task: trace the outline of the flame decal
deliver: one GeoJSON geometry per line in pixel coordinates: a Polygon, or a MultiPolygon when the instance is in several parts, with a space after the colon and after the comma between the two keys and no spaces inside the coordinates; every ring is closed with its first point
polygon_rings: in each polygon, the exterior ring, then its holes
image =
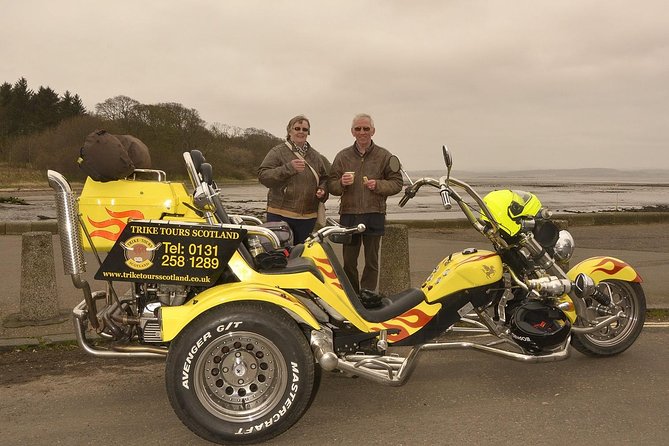
{"type": "Polygon", "coordinates": [[[491,253],[491,254],[475,256],[470,257],[459,262],[458,262],[457,266],[464,264],[472,262],[475,262],[498,255],[495,253],[491,253]]]}
{"type": "Polygon", "coordinates": [[[96,230],[91,232],[91,237],[100,237],[111,241],[115,241],[126,226],[128,218],[137,219],[143,219],[144,217],[143,213],[138,210],[134,210],[120,211],[118,212],[105,208],[105,210],[109,216],[114,218],[100,221],[95,221],[88,217],[87,218],[90,225],[96,228],[107,228],[115,225],[118,229],[116,231],[102,230],[96,230]],[[120,219],[127,219],[124,221],[120,219]]]}
{"type": "Polygon", "coordinates": [[[414,308],[397,317],[396,319],[401,321],[410,327],[415,328],[420,328],[424,326],[428,322],[431,320],[431,317],[426,314],[422,311],[414,308]],[[410,318],[415,320],[411,322],[410,318]]]}
{"type": "Polygon", "coordinates": [[[417,308],[413,308],[391,320],[387,322],[381,323],[381,327],[371,327],[376,330],[385,329],[399,329],[401,333],[388,335],[388,339],[394,342],[400,341],[408,337],[419,329],[425,326],[433,317],[420,310],[417,308]]]}
{"type": "Polygon", "coordinates": [[[327,258],[317,258],[315,257],[312,259],[318,262],[317,267],[325,276],[333,280],[337,279],[337,277],[333,267],[327,258]],[[325,265],[328,269],[324,267],[325,265]]]}
{"type": "Polygon", "coordinates": [[[328,258],[321,258],[313,257],[313,260],[317,262],[316,265],[319,270],[329,279],[329,283],[333,286],[343,291],[343,286],[341,285],[335,272],[328,258]]]}
{"type": "MultiPolygon", "coordinates": [[[[601,257],[599,263],[597,263],[592,271],[593,273],[598,271],[608,275],[612,276],[630,266],[626,263],[617,259],[609,257],[601,257]],[[612,265],[608,269],[603,266],[609,263],[612,265]]],[[[642,280],[637,272],[633,282],[641,282],[642,280]]]]}
{"type": "Polygon", "coordinates": [[[144,215],[141,211],[137,210],[133,210],[121,211],[118,212],[107,209],[106,208],[107,213],[111,216],[117,218],[122,218],[143,219],[144,215]]]}
{"type": "Polygon", "coordinates": [[[609,275],[613,275],[625,268],[628,265],[611,258],[603,258],[599,263],[595,265],[597,268],[593,269],[593,272],[598,271],[604,272],[604,273],[609,275]],[[603,266],[610,262],[613,266],[606,270],[603,266]]]}
{"type": "Polygon", "coordinates": [[[384,329],[390,330],[393,329],[397,329],[401,331],[396,334],[389,334],[388,339],[394,342],[400,341],[410,336],[410,334],[406,327],[400,325],[396,325],[389,323],[383,323],[382,325],[384,329]]]}

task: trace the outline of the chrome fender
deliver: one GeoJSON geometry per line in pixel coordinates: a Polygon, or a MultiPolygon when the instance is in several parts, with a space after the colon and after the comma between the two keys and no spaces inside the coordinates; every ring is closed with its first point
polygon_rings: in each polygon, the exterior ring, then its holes
{"type": "Polygon", "coordinates": [[[569,270],[567,274],[568,278],[573,281],[579,273],[585,273],[597,283],[607,279],[615,279],[624,281],[641,283],[642,279],[636,270],[627,263],[617,258],[605,256],[599,256],[586,259],[582,261],[569,270]]]}
{"type": "Polygon", "coordinates": [[[297,321],[305,323],[315,330],[320,330],[320,325],[308,309],[295,297],[283,290],[259,284],[238,283],[220,285],[207,289],[185,304],[180,306],[168,307],[161,307],[160,313],[162,340],[167,343],[172,340],[189,324],[201,314],[214,307],[237,301],[262,301],[282,307],[297,321]]]}

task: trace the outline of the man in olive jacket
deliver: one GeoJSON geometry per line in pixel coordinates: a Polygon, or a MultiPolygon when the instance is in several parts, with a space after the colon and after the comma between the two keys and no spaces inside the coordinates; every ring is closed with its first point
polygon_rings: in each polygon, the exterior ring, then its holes
{"type": "Polygon", "coordinates": [[[387,150],[375,144],[371,138],[375,133],[373,119],[368,114],[358,114],[353,119],[351,131],[355,139],[355,143],[339,152],[332,163],[328,184],[329,192],[333,195],[341,196],[339,210],[340,222],[343,226],[350,227],[363,223],[366,227],[365,233],[353,235],[352,242],[343,246],[344,270],[351,284],[358,293],[362,289],[375,291],[378,285],[379,267],[379,250],[382,236],[385,229],[386,203],[387,197],[398,193],[402,189],[403,183],[401,173],[392,171],[388,161],[394,156],[387,150]],[[358,275],[357,262],[361,245],[364,245],[365,262],[361,280],[358,275]]]}

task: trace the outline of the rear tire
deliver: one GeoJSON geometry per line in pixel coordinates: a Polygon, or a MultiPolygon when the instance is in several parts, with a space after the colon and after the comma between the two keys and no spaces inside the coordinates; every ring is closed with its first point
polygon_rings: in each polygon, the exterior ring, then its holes
{"type": "Polygon", "coordinates": [[[166,364],[166,386],[170,402],[176,414],[187,427],[201,437],[213,442],[231,444],[243,444],[265,441],[284,432],[302,416],[312,399],[315,381],[315,365],[309,344],[296,323],[281,309],[273,305],[257,302],[240,302],[223,305],[207,311],[187,326],[171,344],[166,364]]]}
{"type": "Polygon", "coordinates": [[[646,302],[644,293],[639,283],[615,280],[606,281],[611,288],[613,296],[613,303],[618,311],[624,311],[626,317],[608,326],[597,332],[586,334],[573,334],[571,344],[577,351],[590,356],[610,356],[618,354],[630,347],[636,340],[642,330],[646,314],[646,302]]]}

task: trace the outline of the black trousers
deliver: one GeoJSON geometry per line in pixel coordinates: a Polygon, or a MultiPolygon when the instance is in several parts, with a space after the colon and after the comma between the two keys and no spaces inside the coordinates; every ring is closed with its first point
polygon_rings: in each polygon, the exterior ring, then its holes
{"type": "Polygon", "coordinates": [[[344,264],[344,270],[353,288],[359,293],[361,289],[376,290],[378,284],[379,270],[379,252],[381,241],[381,235],[375,235],[355,234],[350,244],[344,244],[342,249],[344,264]],[[364,266],[361,279],[359,279],[358,268],[358,261],[361,245],[364,246],[364,266]]]}
{"type": "Polygon", "coordinates": [[[268,212],[266,218],[266,222],[272,222],[283,221],[287,223],[293,232],[294,245],[304,242],[307,237],[313,232],[316,221],[316,218],[306,219],[297,219],[286,217],[268,212]]]}

